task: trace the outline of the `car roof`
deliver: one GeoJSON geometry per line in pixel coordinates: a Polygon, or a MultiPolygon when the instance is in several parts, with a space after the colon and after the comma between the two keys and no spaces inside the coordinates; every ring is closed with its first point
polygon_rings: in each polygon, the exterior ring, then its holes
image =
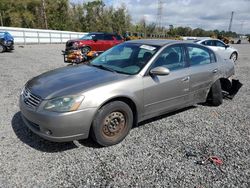
{"type": "Polygon", "coordinates": [[[119,35],[117,33],[113,33],[103,32],[91,32],[87,34],[99,34],[112,35],[119,35]]]}
{"type": "Polygon", "coordinates": [[[160,46],[164,46],[168,44],[172,44],[187,43],[193,43],[189,41],[178,40],[174,40],[160,39],[141,39],[139,40],[132,40],[125,42],[127,43],[131,43],[144,44],[151,45],[160,46]]]}

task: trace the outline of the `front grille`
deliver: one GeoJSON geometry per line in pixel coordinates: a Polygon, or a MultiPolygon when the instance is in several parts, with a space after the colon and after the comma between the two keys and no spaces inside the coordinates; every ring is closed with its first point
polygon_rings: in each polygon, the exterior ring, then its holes
{"type": "Polygon", "coordinates": [[[25,87],[22,94],[23,96],[24,103],[28,106],[33,108],[37,108],[41,102],[42,100],[41,98],[31,93],[28,88],[25,87]]]}

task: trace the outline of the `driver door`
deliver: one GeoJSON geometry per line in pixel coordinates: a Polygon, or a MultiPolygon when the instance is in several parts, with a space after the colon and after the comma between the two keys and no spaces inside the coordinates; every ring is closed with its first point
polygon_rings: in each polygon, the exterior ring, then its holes
{"type": "Polygon", "coordinates": [[[186,57],[184,53],[184,49],[182,45],[171,45],[173,46],[166,47],[158,57],[152,65],[150,69],[160,66],[166,67],[170,70],[170,74],[164,76],[150,75],[144,76],[143,80],[144,88],[144,114],[145,118],[148,118],[159,115],[165,112],[167,112],[181,108],[185,106],[188,106],[190,102],[189,97],[189,81],[190,79],[188,70],[187,65],[186,57]]]}

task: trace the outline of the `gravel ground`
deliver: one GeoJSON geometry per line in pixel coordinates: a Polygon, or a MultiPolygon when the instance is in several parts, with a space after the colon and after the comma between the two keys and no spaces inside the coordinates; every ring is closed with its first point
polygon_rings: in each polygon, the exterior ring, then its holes
{"type": "Polygon", "coordinates": [[[18,104],[19,92],[27,80],[41,73],[64,65],[60,50],[65,46],[61,45],[38,45],[16,46],[16,50],[12,53],[0,54],[1,70],[0,68],[1,104],[0,112],[1,116],[0,133],[0,187],[64,187],[105,186],[114,187],[119,186],[128,187],[220,187],[250,187],[250,108],[250,82],[249,78],[250,68],[250,45],[246,44],[236,45],[239,50],[240,56],[236,69],[238,79],[244,84],[236,97],[232,100],[227,100],[219,107],[211,107],[198,105],[147,121],[134,128],[122,143],[108,148],[100,148],[90,140],[78,142],[60,143],[53,143],[42,139],[35,135],[27,129],[21,120],[18,104]],[[220,157],[225,163],[219,169],[215,164],[197,165],[193,162],[212,155],[220,157]],[[198,157],[188,157],[184,154],[189,150],[195,152],[198,157]]]}

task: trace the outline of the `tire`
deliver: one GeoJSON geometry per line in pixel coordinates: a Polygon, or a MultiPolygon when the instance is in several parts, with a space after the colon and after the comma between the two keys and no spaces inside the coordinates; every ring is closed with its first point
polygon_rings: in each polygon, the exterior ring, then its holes
{"type": "Polygon", "coordinates": [[[222,104],[223,102],[223,96],[221,86],[220,80],[217,80],[211,87],[209,93],[208,92],[207,103],[208,103],[213,106],[218,106],[222,104]]]}
{"type": "Polygon", "coordinates": [[[0,53],[3,53],[5,51],[5,47],[4,46],[0,44],[0,53]]]}
{"type": "Polygon", "coordinates": [[[230,57],[231,60],[232,58],[233,62],[236,62],[238,57],[237,53],[235,52],[233,52],[230,57]]]}
{"type": "Polygon", "coordinates": [[[84,46],[86,47],[81,48],[81,52],[84,54],[89,54],[87,53],[91,51],[90,47],[84,46]]]}
{"type": "Polygon", "coordinates": [[[109,146],[114,145],[122,141],[127,135],[132,127],[133,123],[133,114],[131,109],[126,103],[119,101],[115,101],[105,105],[99,109],[93,121],[91,129],[91,135],[94,140],[99,144],[102,146],[109,146]]]}

